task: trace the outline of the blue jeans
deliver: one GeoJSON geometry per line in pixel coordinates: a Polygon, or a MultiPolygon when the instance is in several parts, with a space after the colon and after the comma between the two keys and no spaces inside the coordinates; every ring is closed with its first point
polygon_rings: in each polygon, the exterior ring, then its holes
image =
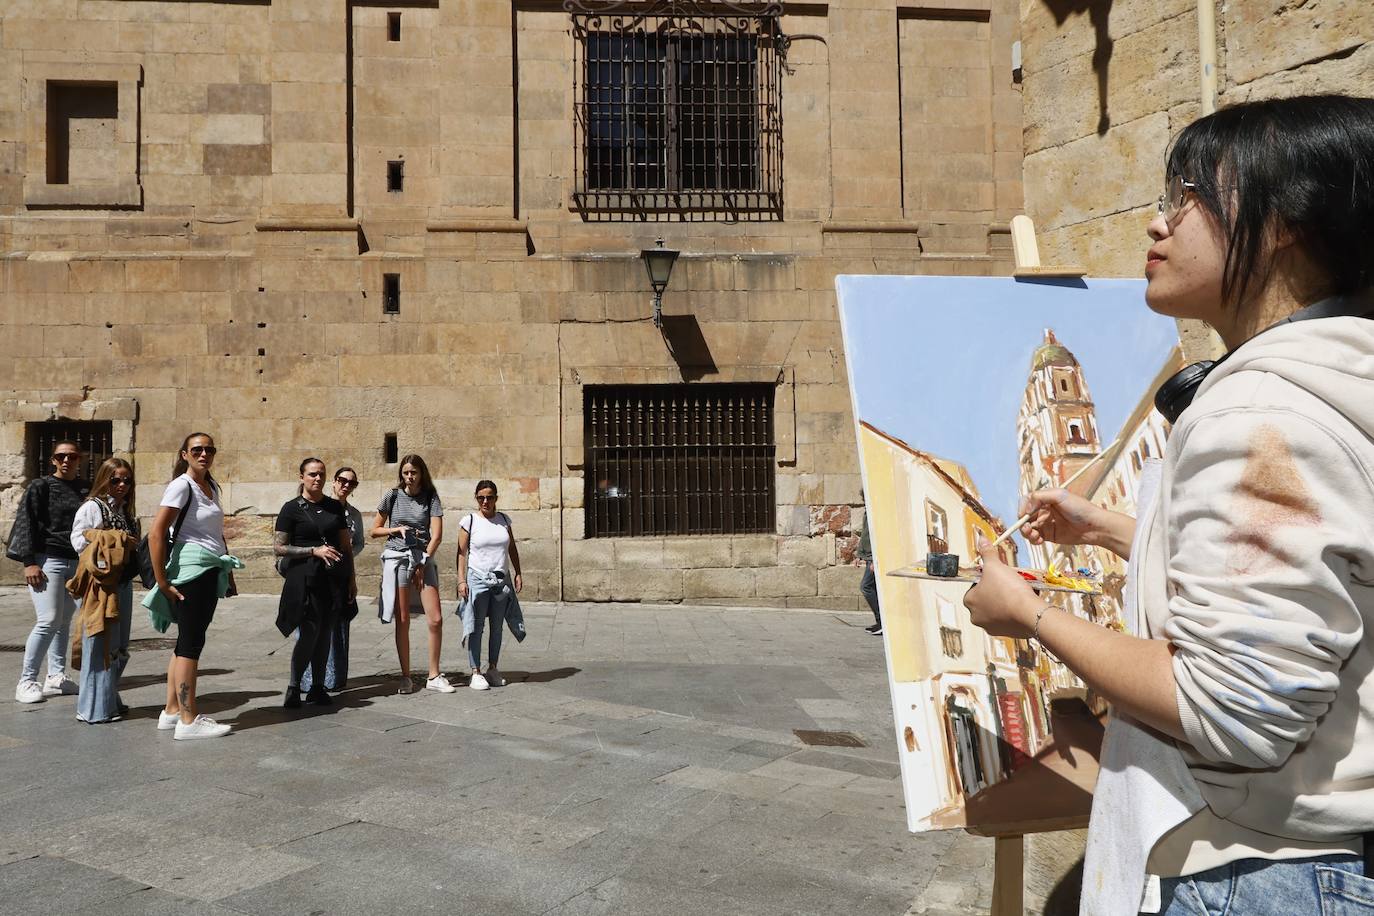
{"type": "Polygon", "coordinates": [[[76,574],[78,560],[40,556],[34,558],[47,577],[46,584],[29,590],[36,616],[36,623],[27,640],[22,666],[21,681],[37,681],[42,658],[46,651],[48,663],[48,676],[64,675],[68,650],[70,623],[78,603],[66,590],[66,582],[76,574]]]}
{"type": "Polygon", "coordinates": [[[470,568],[468,581],[473,607],[474,629],[468,638],[467,647],[470,665],[473,670],[480,670],[481,642],[485,622],[490,621],[488,656],[489,667],[495,667],[498,663],[502,645],[506,614],[510,593],[508,584],[503,590],[490,589],[484,584],[478,588],[484,577],[474,573],[470,568]]]}
{"type": "Polygon", "coordinates": [[[1161,879],[1161,914],[1168,916],[1343,916],[1374,913],[1374,878],[1365,877],[1362,858],[1351,855],[1332,855],[1299,860],[1279,861],[1246,859],[1184,877],[1161,879]]]}
{"type": "Polygon", "coordinates": [[[132,581],[120,585],[118,594],[119,616],[115,621],[107,620],[105,629],[100,635],[84,635],[82,645],[82,663],[77,704],[77,715],[84,721],[91,723],[109,721],[118,715],[120,679],[129,659],[128,649],[133,612],[132,581]]]}

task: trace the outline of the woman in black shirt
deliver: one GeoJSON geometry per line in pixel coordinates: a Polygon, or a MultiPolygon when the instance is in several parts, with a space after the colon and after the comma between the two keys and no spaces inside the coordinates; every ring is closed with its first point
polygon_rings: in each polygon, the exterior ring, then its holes
{"type": "Polygon", "coordinates": [[[324,687],[330,633],[347,603],[356,597],[356,582],[347,513],[340,502],[324,495],[325,465],[319,458],[307,458],[300,464],[301,486],[299,496],[283,505],[275,524],[274,553],[283,560],[285,581],[279,605],[277,628],[286,637],[299,628],[299,636],[292,655],[290,678],[283,705],[292,709],[301,706],[300,682],[307,665],[311,667],[312,685],[306,697],[309,702],[330,706],[331,701],[324,687]]]}

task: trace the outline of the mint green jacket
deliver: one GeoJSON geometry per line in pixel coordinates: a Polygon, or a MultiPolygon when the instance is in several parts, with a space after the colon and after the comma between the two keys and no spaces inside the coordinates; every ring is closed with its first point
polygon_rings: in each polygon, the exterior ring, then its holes
{"type": "MultiPolygon", "coordinates": [[[[171,585],[178,586],[194,580],[210,570],[219,570],[217,597],[223,598],[228,593],[230,569],[244,569],[244,563],[236,557],[228,554],[216,554],[197,544],[180,542],[174,545],[167,567],[167,576],[171,585]]],[[[148,610],[152,626],[159,632],[166,632],[176,618],[170,600],[155,587],[147,593],[141,603],[148,610]]]]}

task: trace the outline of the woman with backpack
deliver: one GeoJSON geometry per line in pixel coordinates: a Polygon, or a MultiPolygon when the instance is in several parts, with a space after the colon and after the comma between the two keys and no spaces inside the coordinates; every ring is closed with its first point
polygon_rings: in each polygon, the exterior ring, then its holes
{"type": "Polygon", "coordinates": [[[496,509],[498,491],[494,481],[480,480],[474,490],[478,509],[460,521],[457,553],[458,589],[464,628],[464,643],[467,647],[471,671],[470,688],[480,690],[504,686],[505,682],[497,669],[503,638],[503,627],[509,625],[518,642],[523,640],[525,631],[517,594],[522,588],[519,555],[509,517],[496,509]],[[489,620],[488,670],[484,676],[481,670],[481,638],[489,620]]]}
{"type": "Polygon", "coordinates": [[[197,713],[196,690],[199,661],[219,599],[237,595],[232,569],[243,568],[242,562],[228,553],[224,533],[224,513],[220,503],[220,488],[210,471],[218,451],[211,435],[198,432],[187,436],[179,450],[172,481],[167,486],[147,539],[156,585],[141,602],[156,619],[172,619],[177,625],[176,643],[168,670],[167,702],[158,719],[158,730],[174,730],[174,740],[184,740],[220,737],[229,733],[232,727],[197,713]]]}
{"type": "Polygon", "coordinates": [[[426,688],[443,693],[454,693],[454,688],[440,670],[442,626],[438,573],[432,556],[441,543],[443,508],[426,464],[418,454],[408,454],[400,461],[397,486],[383,495],[370,536],[387,538],[382,557],[383,570],[379,606],[379,618],[388,624],[395,617],[395,639],[401,674],[398,693],[411,693],[409,630],[411,603],[417,594],[429,626],[429,664],[426,688]]]}
{"type": "Polygon", "coordinates": [[[55,472],[30,484],[20,502],[8,543],[7,556],[23,565],[25,578],[37,620],[26,642],[20,679],[15,692],[15,701],[25,704],[43,702],[47,697],[77,693],[77,686],[66,674],[69,626],[77,605],[62,585],[76,572],[77,556],[70,542],[73,519],[87,492],[87,487],[77,476],[83,454],[76,443],[66,439],[55,444],[50,458],[55,472]],[[45,653],[48,665],[46,679],[40,683],[37,676],[45,653]]]}
{"type": "Polygon", "coordinates": [[[127,663],[133,608],[133,578],[138,569],[135,550],[139,532],[134,496],[135,484],[133,469],[126,460],[114,456],[103,463],[97,471],[89,497],[75,512],[70,541],[79,558],[77,574],[68,590],[74,594],[79,590],[87,596],[81,600],[82,660],[77,716],[81,721],[92,724],[116,721],[129,713],[119,696],[119,682],[127,663]],[[99,552],[108,545],[124,553],[125,562],[120,568],[102,568],[100,562],[107,556],[99,552]],[[111,617],[107,606],[112,603],[115,616],[111,617]]]}
{"type": "Polygon", "coordinates": [[[285,580],[279,603],[277,626],[283,637],[300,630],[291,658],[290,677],[283,704],[287,708],[301,707],[301,682],[308,666],[314,675],[305,701],[320,705],[333,704],[325,688],[325,671],[333,630],[349,601],[357,596],[350,529],[344,505],[324,494],[326,467],[322,460],[310,456],[301,462],[299,495],[282,506],[275,524],[274,551],[285,580]]]}

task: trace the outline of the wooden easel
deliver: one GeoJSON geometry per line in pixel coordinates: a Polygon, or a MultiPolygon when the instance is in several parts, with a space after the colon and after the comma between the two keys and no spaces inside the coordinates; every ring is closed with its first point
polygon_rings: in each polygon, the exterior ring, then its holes
{"type": "MultiPolygon", "coordinates": [[[[1024,916],[1025,835],[1035,833],[1085,828],[1088,820],[1086,815],[1063,817],[967,828],[971,834],[994,837],[994,872],[991,916],[1024,916]]],[[[1025,214],[1013,217],[1010,222],[1013,251],[1016,263],[1013,277],[1019,279],[1052,278],[1075,279],[1085,277],[1088,271],[1081,267],[1046,267],[1041,265],[1033,221],[1025,214]]]]}

